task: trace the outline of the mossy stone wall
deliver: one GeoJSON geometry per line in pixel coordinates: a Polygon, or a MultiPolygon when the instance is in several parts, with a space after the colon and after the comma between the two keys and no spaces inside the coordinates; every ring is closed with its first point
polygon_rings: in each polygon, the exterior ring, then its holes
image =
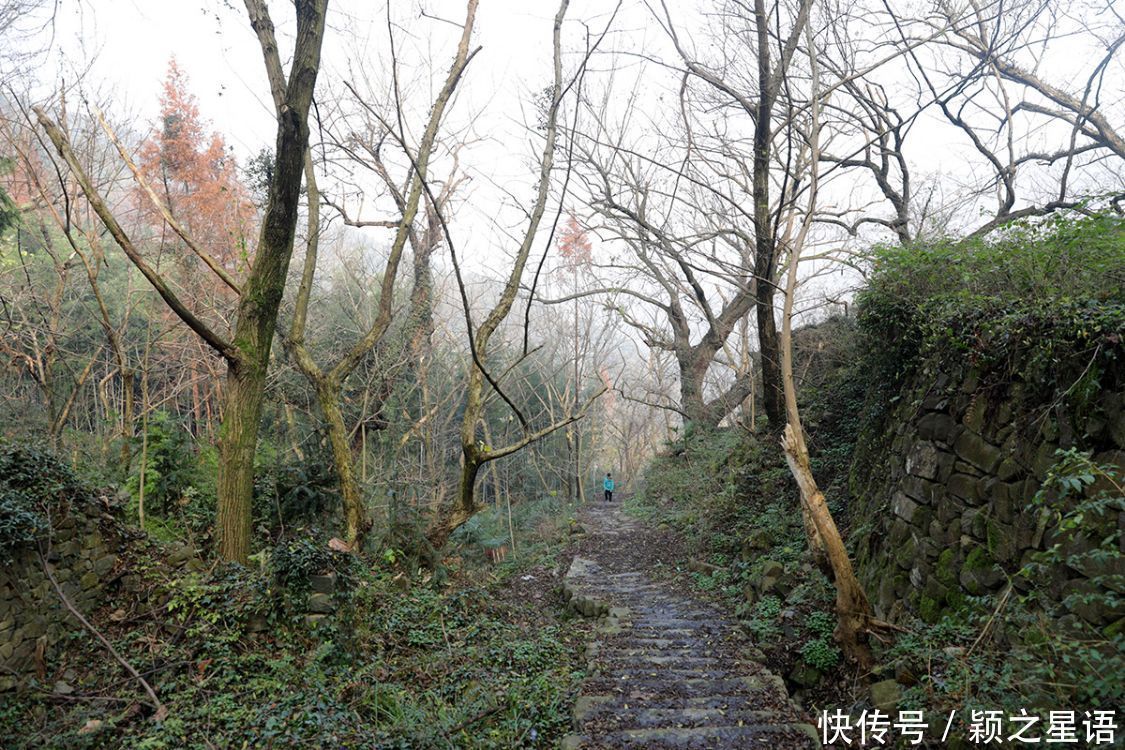
{"type": "MultiPolygon", "coordinates": [[[[1044,404],[1017,380],[984,385],[977,369],[953,361],[921,367],[883,420],[880,434],[861,436],[853,472],[853,547],[861,580],[866,585],[879,615],[894,620],[908,610],[930,623],[963,607],[967,598],[1000,591],[1012,581],[1017,591],[1028,584],[1016,574],[1035,553],[1057,542],[1053,514],[1031,502],[1061,447],[1093,451],[1095,461],[1125,467],[1125,391],[1120,367],[1104,374],[1099,394],[1079,406],[1063,398],[1044,404]]],[[[1072,592],[1089,590],[1098,571],[1073,569],[1061,563],[1050,568],[1049,595],[1060,603],[1072,592]]],[[[1122,627],[1125,610],[1072,602],[1069,614],[1107,632],[1122,627]]],[[[1087,535],[1068,540],[1067,545],[1082,544],[1087,535]]]]}
{"type": "Polygon", "coordinates": [[[43,678],[51,674],[52,658],[61,639],[82,627],[65,608],[44,567],[44,563],[72,604],[85,615],[101,604],[106,583],[116,574],[119,561],[116,551],[119,547],[117,522],[95,500],[66,504],[64,517],[51,519],[50,533],[39,543],[16,550],[10,563],[0,569],[0,692],[24,685],[30,676],[43,678]]]}

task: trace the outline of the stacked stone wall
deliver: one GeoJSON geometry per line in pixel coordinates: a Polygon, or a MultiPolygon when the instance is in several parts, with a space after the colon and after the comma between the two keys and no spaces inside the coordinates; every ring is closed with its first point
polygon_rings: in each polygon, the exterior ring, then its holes
{"type": "MultiPolygon", "coordinates": [[[[896,619],[907,609],[930,623],[963,606],[967,598],[999,591],[1011,582],[1018,589],[1027,587],[1027,579],[1016,574],[1036,553],[1058,543],[1056,515],[1032,501],[1056,458],[1056,449],[1075,447],[1093,452],[1096,462],[1125,467],[1125,399],[1120,372],[1103,377],[1103,388],[1093,401],[1076,408],[1063,398],[1045,404],[1039,396],[1031,397],[1020,384],[983,385],[976,370],[948,365],[923,371],[909,384],[899,405],[885,418],[886,432],[862,442],[853,471],[854,535],[858,570],[880,616],[896,619]]],[[[1092,591],[1098,573],[1122,571],[1078,570],[1061,563],[1050,568],[1049,594],[1056,602],[1066,602],[1069,594],[1092,591]]],[[[1123,627],[1125,611],[1083,603],[1080,597],[1070,597],[1068,614],[1107,632],[1123,627]]],[[[1063,559],[1090,543],[1091,533],[1067,539],[1063,559]]],[[[1125,529],[1125,517],[1116,520],[1125,529]]]]}
{"type": "Polygon", "coordinates": [[[30,677],[47,677],[58,645],[65,636],[81,627],[64,606],[50,576],[74,606],[86,616],[103,602],[107,582],[115,576],[119,561],[119,527],[96,500],[68,506],[63,517],[51,519],[51,533],[39,543],[15,550],[11,560],[0,568],[0,690],[8,690],[26,683],[30,677]]]}

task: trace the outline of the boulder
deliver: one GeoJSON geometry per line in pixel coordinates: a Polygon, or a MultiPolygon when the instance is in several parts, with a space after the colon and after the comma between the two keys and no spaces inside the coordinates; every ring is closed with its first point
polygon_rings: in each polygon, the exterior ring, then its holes
{"type": "Polygon", "coordinates": [[[790,682],[803,688],[808,688],[817,685],[822,677],[822,675],[820,671],[802,661],[797,663],[789,673],[788,678],[790,682]]]}
{"type": "Polygon", "coordinates": [[[312,575],[309,579],[310,586],[313,592],[330,595],[335,593],[337,580],[337,575],[335,572],[322,575],[312,575]]]}
{"type": "Polygon", "coordinates": [[[893,679],[878,681],[870,686],[870,701],[875,708],[888,713],[894,712],[901,698],[902,690],[898,682],[893,679]]]}
{"type": "Polygon", "coordinates": [[[335,611],[336,608],[331,596],[327,594],[318,592],[313,592],[308,599],[308,612],[316,614],[329,614],[335,611]]]}

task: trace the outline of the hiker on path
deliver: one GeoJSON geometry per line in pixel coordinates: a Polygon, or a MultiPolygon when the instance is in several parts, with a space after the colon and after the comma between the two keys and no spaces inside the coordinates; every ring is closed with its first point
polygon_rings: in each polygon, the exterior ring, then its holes
{"type": "Polygon", "coordinates": [[[607,473],[603,482],[603,486],[605,499],[606,502],[612,502],[615,485],[610,473],[607,473]]]}

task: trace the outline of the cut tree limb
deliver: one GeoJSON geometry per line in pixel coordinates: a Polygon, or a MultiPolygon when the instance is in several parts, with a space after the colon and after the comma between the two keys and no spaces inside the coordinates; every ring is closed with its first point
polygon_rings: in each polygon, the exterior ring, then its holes
{"type": "Polygon", "coordinates": [[[155,712],[152,718],[156,721],[163,721],[169,714],[168,710],[160,700],[152,687],[130,663],[124,659],[104,635],[86,619],[65,594],[41,552],[37,554],[43,569],[64,606],[98,641],[102,643],[111,654],[141,685],[152,702],[155,712]]]}

